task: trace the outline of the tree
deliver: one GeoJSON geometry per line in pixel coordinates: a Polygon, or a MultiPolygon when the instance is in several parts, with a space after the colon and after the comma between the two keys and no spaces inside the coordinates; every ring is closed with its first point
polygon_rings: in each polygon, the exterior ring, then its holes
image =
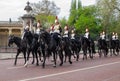
{"type": "Polygon", "coordinates": [[[46,0],[42,0],[42,1],[37,2],[39,3],[32,3],[31,6],[33,10],[32,9],[32,14],[34,14],[36,18],[36,21],[39,20],[41,21],[43,27],[47,28],[50,27],[50,26],[53,22],[54,24],[55,16],[59,14],[60,10],[60,8],[56,6],[56,4],[52,1],[53,2],[46,0]]]}
{"type": "Polygon", "coordinates": [[[120,7],[119,3],[120,5],[120,0],[98,0],[97,5],[96,5],[98,9],[99,18],[101,19],[101,23],[103,27],[103,31],[104,30],[108,33],[110,33],[114,31],[115,31],[115,30],[118,26],[117,25],[119,24],[120,16],[120,7]]]}
{"type": "Polygon", "coordinates": [[[74,26],[74,24],[76,21],[78,17],[78,12],[77,12],[79,8],[80,9],[82,7],[81,2],[82,1],[78,0],[78,8],[77,10],[76,5],[77,7],[76,0],[72,0],[71,4],[70,15],[68,20],[68,24],[71,26],[74,26]]]}
{"type": "Polygon", "coordinates": [[[98,33],[101,27],[101,25],[99,25],[100,22],[98,18],[97,19],[96,7],[94,6],[86,6],[88,7],[84,7],[80,9],[79,8],[78,15],[79,13],[78,18],[78,19],[75,24],[75,28],[76,28],[78,34],[83,33],[84,33],[86,28],[88,28],[90,31],[92,37],[95,38],[97,34],[95,33],[98,33]]]}
{"type": "Polygon", "coordinates": [[[46,0],[41,0],[43,1],[39,1],[38,3],[32,3],[31,5],[33,10],[32,11],[33,14],[37,15],[41,14],[50,15],[54,15],[55,16],[59,14],[60,10],[60,8],[56,6],[56,4],[52,1],[53,2],[46,0]]]}

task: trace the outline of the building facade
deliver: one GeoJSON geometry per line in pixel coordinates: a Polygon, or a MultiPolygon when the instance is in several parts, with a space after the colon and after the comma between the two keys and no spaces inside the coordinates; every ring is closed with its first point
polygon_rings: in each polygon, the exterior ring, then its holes
{"type": "Polygon", "coordinates": [[[0,47],[6,47],[8,44],[8,39],[9,35],[21,36],[21,35],[23,31],[23,26],[21,22],[15,21],[10,22],[8,21],[0,21],[0,47]]]}

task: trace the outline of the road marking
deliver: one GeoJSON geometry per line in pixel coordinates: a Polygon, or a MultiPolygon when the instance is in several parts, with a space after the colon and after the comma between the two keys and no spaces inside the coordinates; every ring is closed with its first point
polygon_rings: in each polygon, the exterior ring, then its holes
{"type": "Polygon", "coordinates": [[[23,66],[19,66],[17,67],[10,67],[6,69],[17,69],[25,67],[23,66]]]}
{"type": "Polygon", "coordinates": [[[105,64],[95,66],[91,67],[90,67],[79,69],[69,71],[63,72],[58,73],[54,74],[47,75],[35,77],[21,80],[17,80],[20,81],[27,81],[39,79],[50,77],[61,75],[75,72],[81,71],[88,70],[101,67],[106,66],[107,66],[120,63],[120,61],[116,62],[105,64]]]}

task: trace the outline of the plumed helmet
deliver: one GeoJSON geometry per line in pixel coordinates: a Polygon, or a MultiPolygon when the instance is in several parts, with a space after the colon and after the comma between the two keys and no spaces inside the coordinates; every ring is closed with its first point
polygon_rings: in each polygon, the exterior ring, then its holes
{"type": "Polygon", "coordinates": [[[112,32],[113,35],[116,33],[112,32]]]}
{"type": "Polygon", "coordinates": [[[64,30],[68,30],[68,26],[66,25],[64,28],[64,30]]]}
{"type": "Polygon", "coordinates": [[[102,33],[103,34],[105,34],[104,30],[102,33]]]}
{"type": "Polygon", "coordinates": [[[28,24],[25,28],[25,29],[29,29],[29,28],[28,24]]]}
{"type": "Polygon", "coordinates": [[[85,31],[88,32],[89,30],[87,27],[85,31]]]}
{"type": "Polygon", "coordinates": [[[50,28],[50,30],[54,30],[54,25],[52,24],[50,28]]]}
{"type": "Polygon", "coordinates": [[[74,33],[74,30],[72,30],[71,33],[74,33]]]}
{"type": "Polygon", "coordinates": [[[55,22],[56,24],[58,21],[58,17],[56,15],[55,22]]]}

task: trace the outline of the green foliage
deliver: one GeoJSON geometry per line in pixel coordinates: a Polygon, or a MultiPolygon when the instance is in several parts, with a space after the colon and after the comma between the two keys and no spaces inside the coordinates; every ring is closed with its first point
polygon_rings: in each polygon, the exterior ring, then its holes
{"type": "Polygon", "coordinates": [[[55,17],[56,16],[50,15],[48,16],[44,14],[38,14],[40,15],[36,15],[36,21],[39,20],[41,21],[39,22],[41,22],[43,27],[47,28],[51,26],[50,25],[54,23],[55,17]]]}
{"type": "MultiPolygon", "coordinates": [[[[68,24],[71,26],[75,26],[73,25],[75,24],[78,17],[78,10],[76,10],[76,0],[72,0],[71,4],[70,15],[68,20],[68,24]]],[[[82,1],[78,0],[78,8],[79,10],[82,6],[81,7],[81,2],[82,1]]]]}
{"type": "Polygon", "coordinates": [[[87,6],[89,7],[84,7],[80,9],[79,8],[78,15],[79,13],[78,17],[79,15],[77,22],[76,20],[75,27],[76,29],[78,34],[85,33],[85,29],[88,28],[91,34],[91,37],[95,38],[98,34],[95,34],[99,32],[97,31],[100,31],[101,27],[97,24],[100,23],[97,17],[96,16],[96,8],[93,6],[87,6]]]}

